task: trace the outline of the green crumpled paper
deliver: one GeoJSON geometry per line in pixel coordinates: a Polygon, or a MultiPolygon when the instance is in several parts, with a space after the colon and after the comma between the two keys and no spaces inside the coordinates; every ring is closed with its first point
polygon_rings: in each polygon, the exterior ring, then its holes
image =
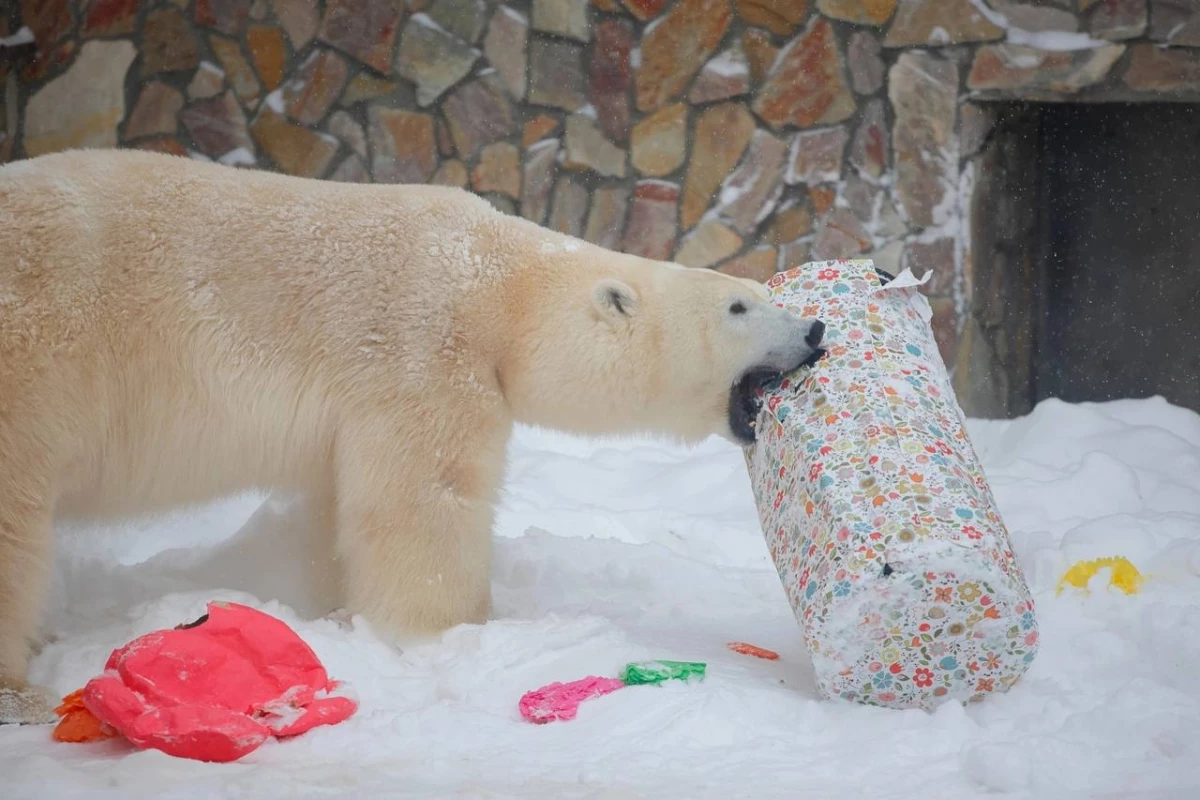
{"type": "Polygon", "coordinates": [[[702,662],[689,662],[665,660],[654,660],[626,664],[619,678],[628,685],[655,684],[674,679],[686,681],[692,677],[703,678],[706,670],[706,664],[702,662]]]}

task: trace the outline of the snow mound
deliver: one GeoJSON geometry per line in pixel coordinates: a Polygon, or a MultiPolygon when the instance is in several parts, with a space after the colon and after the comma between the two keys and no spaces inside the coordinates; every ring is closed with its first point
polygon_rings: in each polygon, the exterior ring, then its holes
{"type": "Polygon", "coordinates": [[[350,681],[363,706],[349,722],[265,746],[234,765],[205,765],[107,744],[54,745],[46,727],[0,728],[0,764],[5,798],[195,798],[206,797],[887,798],[1167,798],[1200,796],[1200,699],[1193,674],[1200,659],[1200,416],[1155,399],[1080,406],[1048,401],[1014,422],[971,421],[970,429],[1039,606],[1043,650],[1014,690],[969,708],[949,704],[930,715],[818,701],[800,634],[766,553],[740,451],[715,439],[688,451],[649,440],[583,441],[536,430],[518,430],[496,530],[495,620],[393,648],[359,619],[325,619],[331,596],[320,578],[321,539],[304,524],[304,504],[288,498],[247,497],[103,532],[77,525],[62,530],[60,586],[49,628],[55,636],[35,660],[32,677],[66,694],[97,672],[110,650],[143,633],[196,618],[209,598],[235,599],[284,618],[309,642],[335,678],[350,681]],[[631,687],[585,703],[576,720],[537,727],[520,720],[516,704],[522,693],[550,682],[615,673],[627,661],[651,658],[707,661],[703,683],[631,687]],[[1122,554],[1152,576],[1136,596],[1109,590],[1055,593],[1058,578],[1075,559],[1122,554]],[[725,649],[735,639],[778,650],[780,661],[760,661],[725,649]]]}

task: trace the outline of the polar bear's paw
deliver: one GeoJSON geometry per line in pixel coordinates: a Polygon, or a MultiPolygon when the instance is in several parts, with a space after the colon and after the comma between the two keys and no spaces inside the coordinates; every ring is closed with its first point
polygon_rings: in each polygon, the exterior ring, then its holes
{"type": "Polygon", "coordinates": [[[0,678],[0,725],[11,724],[46,724],[55,722],[57,717],[53,710],[57,704],[57,698],[47,689],[20,681],[0,678]]]}

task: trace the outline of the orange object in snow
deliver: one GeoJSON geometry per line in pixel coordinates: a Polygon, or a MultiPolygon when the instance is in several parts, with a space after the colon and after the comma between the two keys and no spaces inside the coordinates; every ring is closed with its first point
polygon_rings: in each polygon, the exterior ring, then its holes
{"type": "Polygon", "coordinates": [[[780,656],[776,652],[743,642],[732,642],[727,644],[728,648],[739,653],[769,660],[778,660],[780,656]]]}
{"type": "Polygon", "coordinates": [[[82,689],[75,691],[64,697],[61,705],[54,710],[61,719],[53,731],[52,737],[55,741],[74,743],[80,743],[112,738],[116,733],[106,726],[93,714],[87,709],[82,700],[82,689]]]}

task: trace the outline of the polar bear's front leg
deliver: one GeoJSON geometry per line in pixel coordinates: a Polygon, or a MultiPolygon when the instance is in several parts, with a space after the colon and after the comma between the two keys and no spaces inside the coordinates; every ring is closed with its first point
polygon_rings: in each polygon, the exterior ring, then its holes
{"type": "Polygon", "coordinates": [[[52,515],[49,508],[30,485],[17,480],[15,475],[5,475],[0,464],[0,724],[19,723],[43,723],[56,719],[52,712],[55,699],[47,690],[29,684],[24,680],[30,657],[31,643],[36,633],[49,583],[52,555],[52,515]]]}
{"type": "Polygon", "coordinates": [[[461,487],[409,453],[397,453],[394,442],[376,440],[339,450],[336,506],[338,547],[343,563],[344,593],[348,609],[394,635],[435,633],[462,623],[484,623],[491,612],[490,584],[492,511],[489,491],[483,500],[468,497],[461,487]]]}

